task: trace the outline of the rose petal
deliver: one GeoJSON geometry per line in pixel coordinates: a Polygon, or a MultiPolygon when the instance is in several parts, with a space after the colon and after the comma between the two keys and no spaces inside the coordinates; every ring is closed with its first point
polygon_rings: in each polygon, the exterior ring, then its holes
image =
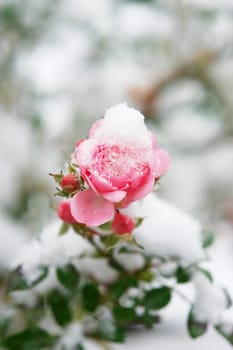
{"type": "Polygon", "coordinates": [[[114,204],[108,201],[102,197],[97,196],[91,189],[89,189],[78,193],[72,198],[71,203],[71,212],[73,217],[79,222],[85,224],[89,226],[98,226],[106,222],[111,220],[114,214],[114,204]]]}
{"type": "Polygon", "coordinates": [[[86,170],[85,174],[84,172],[83,175],[84,179],[93,190],[95,192],[98,194],[104,193],[107,192],[112,192],[116,190],[117,189],[110,184],[105,181],[107,180],[102,180],[101,177],[93,176],[89,170],[86,170]]]}
{"type": "Polygon", "coordinates": [[[92,126],[89,132],[89,138],[93,138],[94,137],[96,132],[100,126],[102,122],[102,119],[98,119],[92,126]]]}
{"type": "Polygon", "coordinates": [[[121,201],[126,195],[126,192],[124,191],[120,191],[120,190],[118,191],[110,192],[103,194],[103,197],[109,201],[112,202],[116,203],[121,201]]]}
{"type": "Polygon", "coordinates": [[[139,200],[143,198],[153,190],[155,180],[154,176],[150,176],[147,180],[136,189],[133,190],[128,192],[126,197],[125,198],[122,202],[120,206],[122,208],[124,208],[128,206],[134,201],[139,200]]]}
{"type": "Polygon", "coordinates": [[[168,153],[164,150],[162,149],[158,149],[155,154],[154,163],[154,173],[156,178],[157,178],[165,174],[167,171],[169,167],[170,163],[170,157],[168,153]]]}

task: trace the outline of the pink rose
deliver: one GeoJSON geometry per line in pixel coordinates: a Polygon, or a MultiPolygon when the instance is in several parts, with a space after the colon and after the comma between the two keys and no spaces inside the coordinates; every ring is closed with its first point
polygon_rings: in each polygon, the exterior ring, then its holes
{"type": "Polygon", "coordinates": [[[107,110],[104,118],[95,122],[90,131],[89,138],[77,144],[75,151],[76,160],[82,177],[87,184],[89,188],[76,194],[71,201],[71,211],[74,218],[81,223],[91,226],[97,226],[111,220],[115,212],[115,207],[120,208],[126,207],[132,202],[143,198],[152,191],[156,179],[163,175],[167,171],[169,164],[169,157],[167,152],[158,148],[155,137],[146,127],[144,123],[144,117],[141,113],[125,104],[120,104],[107,110]]]}
{"type": "Polygon", "coordinates": [[[66,200],[63,200],[59,205],[57,211],[57,213],[61,220],[63,220],[65,223],[72,224],[77,222],[73,216],[72,217],[70,206],[70,201],[66,200]]]}
{"type": "Polygon", "coordinates": [[[129,234],[132,232],[135,227],[135,225],[134,221],[130,216],[121,214],[121,213],[116,212],[116,213],[112,222],[112,228],[113,232],[119,235],[128,233],[129,234]]]}

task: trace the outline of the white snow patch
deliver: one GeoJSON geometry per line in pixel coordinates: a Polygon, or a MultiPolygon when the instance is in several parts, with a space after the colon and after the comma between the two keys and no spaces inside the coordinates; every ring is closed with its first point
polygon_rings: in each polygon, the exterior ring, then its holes
{"type": "Polygon", "coordinates": [[[0,249],[0,269],[11,268],[12,263],[15,258],[16,255],[23,249],[25,244],[26,244],[26,238],[25,238],[23,229],[18,225],[17,225],[9,220],[8,221],[6,217],[3,217],[0,213],[0,242],[1,240],[0,249]]]}
{"type": "Polygon", "coordinates": [[[151,148],[151,140],[148,134],[147,128],[144,122],[144,116],[137,110],[133,108],[128,107],[126,103],[122,103],[109,108],[106,112],[103,120],[100,127],[96,131],[95,135],[95,139],[104,141],[117,140],[118,144],[120,140],[128,143],[135,144],[136,147],[140,146],[144,148],[151,148]]]}
{"type": "Polygon", "coordinates": [[[135,203],[125,210],[126,213],[136,217],[143,217],[145,218],[142,224],[133,233],[137,241],[150,253],[167,258],[178,258],[182,264],[186,265],[205,258],[205,254],[202,247],[201,236],[201,228],[200,223],[193,218],[176,207],[159,198],[154,194],[150,194],[144,200],[135,203]]]}
{"type": "Polygon", "coordinates": [[[77,268],[80,272],[89,276],[93,277],[102,283],[110,283],[116,280],[118,276],[118,275],[117,271],[108,265],[108,260],[105,258],[98,258],[90,257],[86,256],[86,257],[79,258],[78,260],[74,262],[77,268]]]}
{"type": "Polygon", "coordinates": [[[75,322],[71,324],[66,328],[64,333],[60,340],[59,345],[60,345],[62,349],[63,347],[67,350],[73,350],[77,349],[77,345],[80,343],[81,345],[83,341],[82,330],[82,328],[80,323],[75,322]]]}
{"type": "Polygon", "coordinates": [[[209,281],[207,277],[202,274],[198,272],[195,275],[193,280],[195,285],[196,291],[196,296],[194,305],[193,310],[195,318],[201,322],[207,322],[215,325],[221,322],[223,314],[226,309],[227,305],[227,301],[226,296],[223,290],[209,281]]]}
{"type": "Polygon", "coordinates": [[[42,265],[54,266],[54,267],[63,265],[69,262],[73,258],[78,256],[84,251],[90,252],[93,250],[89,243],[80,236],[76,234],[70,229],[65,235],[59,236],[59,229],[61,224],[59,221],[49,225],[42,233],[38,240],[34,239],[25,246],[25,247],[16,258],[14,262],[15,265],[22,265],[22,270],[26,277],[28,281],[34,280],[38,275],[38,268],[42,265]]]}
{"type": "Polygon", "coordinates": [[[141,269],[144,266],[145,262],[144,257],[139,253],[122,253],[120,252],[116,249],[114,252],[114,257],[116,261],[128,271],[131,272],[141,269]]]}

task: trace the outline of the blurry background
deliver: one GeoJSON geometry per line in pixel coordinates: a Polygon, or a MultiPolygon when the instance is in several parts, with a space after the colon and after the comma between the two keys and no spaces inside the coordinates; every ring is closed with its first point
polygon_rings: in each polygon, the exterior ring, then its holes
{"type": "MultiPolygon", "coordinates": [[[[0,133],[0,272],[4,275],[11,259],[28,237],[37,234],[46,223],[54,218],[54,183],[47,173],[59,171],[77,139],[85,136],[92,122],[103,115],[105,109],[116,103],[127,101],[129,105],[138,108],[145,114],[147,122],[156,133],[160,145],[170,152],[172,160],[171,169],[161,182],[158,194],[201,220],[205,228],[213,230],[217,236],[216,255],[222,260],[233,253],[233,33],[233,0],[40,0],[2,0],[0,4],[0,133]]],[[[232,268],[227,259],[226,267],[232,268]]]]}

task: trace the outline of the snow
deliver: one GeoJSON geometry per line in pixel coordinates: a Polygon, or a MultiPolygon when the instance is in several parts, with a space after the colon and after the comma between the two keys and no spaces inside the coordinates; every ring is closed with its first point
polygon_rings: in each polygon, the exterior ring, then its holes
{"type": "Polygon", "coordinates": [[[46,227],[39,238],[31,240],[24,248],[14,260],[14,266],[22,265],[22,271],[29,282],[35,280],[39,273],[38,268],[42,265],[54,267],[64,265],[71,261],[71,259],[80,255],[83,251],[87,252],[91,252],[92,248],[88,242],[83,239],[80,235],[76,234],[71,230],[64,235],[59,236],[59,231],[61,223],[59,221],[52,223],[46,227]]]}
{"type": "Polygon", "coordinates": [[[207,277],[199,272],[196,272],[193,280],[196,292],[195,300],[193,310],[196,319],[201,322],[206,322],[215,325],[219,324],[222,320],[223,313],[226,309],[227,305],[227,299],[225,294],[223,290],[211,282],[209,280],[207,277]]]}
{"type": "Polygon", "coordinates": [[[145,261],[142,255],[139,253],[131,252],[133,253],[121,253],[117,247],[114,251],[114,259],[129,272],[132,272],[142,268],[144,266],[145,262],[145,261]]]}
{"type": "Polygon", "coordinates": [[[13,261],[14,260],[16,255],[23,249],[26,242],[26,239],[24,235],[24,231],[23,228],[21,228],[16,224],[9,220],[1,213],[0,214],[0,243],[1,241],[0,248],[0,269],[10,269],[13,261]]]}
{"type": "Polygon", "coordinates": [[[143,222],[133,233],[136,240],[145,248],[146,252],[151,253],[166,258],[178,258],[182,264],[187,265],[200,260],[205,259],[205,254],[202,247],[201,238],[201,227],[200,223],[187,214],[171,204],[159,198],[154,194],[149,194],[143,201],[134,203],[125,211],[126,213],[136,217],[143,217],[145,218],[143,222]]]}
{"type": "Polygon", "coordinates": [[[102,283],[111,283],[115,281],[117,279],[118,275],[117,271],[108,265],[108,262],[106,258],[97,258],[85,256],[74,261],[74,263],[77,268],[81,273],[90,277],[94,277],[98,281],[102,283]]]}
{"type": "Polygon", "coordinates": [[[112,107],[107,110],[100,126],[96,131],[95,136],[96,139],[104,141],[115,140],[119,141],[120,140],[140,146],[146,148],[151,148],[151,141],[148,135],[147,127],[144,123],[144,116],[137,110],[133,108],[128,107],[126,103],[121,103],[112,107]]]}
{"type": "Polygon", "coordinates": [[[66,350],[73,350],[77,349],[77,345],[83,341],[82,330],[80,323],[74,322],[66,328],[64,333],[62,336],[60,341],[59,342],[60,347],[61,345],[61,349],[63,349],[65,347],[66,350]]]}

